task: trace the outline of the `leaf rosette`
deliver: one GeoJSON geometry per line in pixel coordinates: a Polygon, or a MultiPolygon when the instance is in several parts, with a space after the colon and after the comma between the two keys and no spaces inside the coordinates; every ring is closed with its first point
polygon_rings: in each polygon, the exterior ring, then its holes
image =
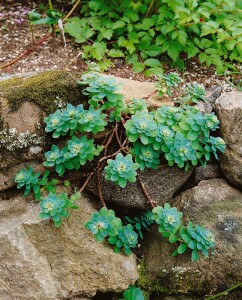
{"type": "Polygon", "coordinates": [[[124,156],[120,153],[116,155],[115,160],[108,159],[107,161],[108,165],[104,168],[105,174],[105,178],[112,181],[123,188],[125,188],[127,184],[127,182],[132,182],[133,184],[136,180],[136,176],[137,174],[136,170],[139,168],[139,164],[133,162],[131,153],[125,156],[124,156]]]}

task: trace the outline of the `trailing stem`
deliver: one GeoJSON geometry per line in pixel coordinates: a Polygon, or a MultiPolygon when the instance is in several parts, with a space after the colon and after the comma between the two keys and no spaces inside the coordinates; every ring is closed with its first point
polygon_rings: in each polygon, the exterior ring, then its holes
{"type": "Polygon", "coordinates": [[[92,177],[94,173],[95,172],[91,172],[88,176],[86,180],[83,185],[79,191],[81,193],[85,188],[88,183],[92,177]]]}
{"type": "Polygon", "coordinates": [[[151,206],[153,207],[151,208],[155,208],[157,206],[156,201],[151,198],[148,193],[143,182],[142,183],[140,172],[141,171],[137,170],[137,178],[141,187],[143,193],[146,198],[151,206]]]}
{"type": "Polygon", "coordinates": [[[219,298],[222,296],[227,296],[229,292],[230,292],[238,288],[241,288],[242,286],[242,282],[239,283],[226,290],[211,297],[204,299],[207,300],[211,300],[219,298]]]}

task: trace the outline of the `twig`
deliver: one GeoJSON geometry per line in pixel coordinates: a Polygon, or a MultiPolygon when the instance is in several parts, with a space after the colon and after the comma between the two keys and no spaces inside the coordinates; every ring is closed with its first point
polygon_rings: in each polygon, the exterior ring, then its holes
{"type": "Polygon", "coordinates": [[[116,122],[115,126],[112,131],[107,141],[104,146],[104,156],[105,156],[107,155],[107,151],[108,147],[111,142],[113,138],[114,134],[118,127],[118,123],[116,122]]]}
{"type": "Polygon", "coordinates": [[[70,16],[74,11],[81,1],[82,0],[78,0],[75,4],[71,10],[64,18],[62,22],[64,23],[70,16]]]}
{"type": "Polygon", "coordinates": [[[143,182],[142,182],[140,174],[140,172],[138,169],[137,173],[137,177],[142,190],[144,195],[148,201],[149,203],[152,207],[153,208],[154,208],[158,205],[156,205],[156,201],[151,198],[148,193],[143,182]]]}
{"type": "Polygon", "coordinates": [[[238,283],[238,284],[233,286],[230,288],[226,290],[211,297],[204,299],[207,300],[211,300],[216,299],[222,296],[225,296],[230,292],[240,287],[242,287],[242,282],[238,283]]]}
{"type": "Polygon", "coordinates": [[[81,193],[85,188],[88,183],[92,177],[94,173],[95,172],[91,172],[87,178],[83,185],[79,191],[81,193]]]}
{"type": "MultiPolygon", "coordinates": [[[[20,59],[34,50],[34,48],[32,47],[26,50],[26,51],[16,58],[10,62],[4,65],[0,66],[0,70],[1,69],[8,67],[12,65],[16,62],[20,60],[20,59]]],[[[66,16],[63,20],[63,22],[67,19],[68,19],[75,9],[80,2],[82,0],[78,0],[71,10],[66,16]]],[[[39,46],[40,45],[48,38],[53,34],[51,33],[49,33],[43,37],[40,41],[35,44],[39,46]]],[[[58,28],[58,25],[55,27],[58,28]]]]}
{"type": "Polygon", "coordinates": [[[121,138],[119,138],[118,131],[116,127],[115,134],[116,138],[119,145],[121,149],[124,153],[128,154],[128,152],[124,147],[123,145],[122,147],[121,138]]]}
{"type": "Polygon", "coordinates": [[[97,168],[96,172],[97,176],[98,190],[99,197],[101,202],[104,207],[107,207],[102,193],[101,187],[100,172],[98,168],[97,168]]]}

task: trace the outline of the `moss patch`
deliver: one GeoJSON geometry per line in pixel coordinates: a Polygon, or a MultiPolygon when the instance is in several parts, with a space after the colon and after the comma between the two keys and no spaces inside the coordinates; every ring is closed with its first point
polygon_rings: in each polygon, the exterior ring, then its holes
{"type": "MultiPolygon", "coordinates": [[[[160,271],[157,275],[157,277],[153,279],[149,278],[148,274],[145,267],[145,262],[146,261],[142,260],[139,269],[139,277],[138,282],[139,286],[149,294],[156,293],[163,295],[195,295],[200,296],[206,294],[203,292],[209,288],[201,284],[197,275],[192,273],[181,272],[178,267],[177,273],[174,269],[174,272],[170,273],[160,271]]],[[[216,289],[212,281],[208,283],[210,291],[216,289]]]]}
{"type": "Polygon", "coordinates": [[[82,98],[81,91],[78,87],[77,82],[77,76],[71,74],[65,71],[47,71],[28,78],[15,78],[7,80],[0,82],[0,90],[8,101],[9,105],[12,110],[15,110],[19,108],[23,102],[27,101],[34,102],[41,107],[41,109],[47,113],[55,112],[58,102],[77,104],[82,102],[82,98]]]}

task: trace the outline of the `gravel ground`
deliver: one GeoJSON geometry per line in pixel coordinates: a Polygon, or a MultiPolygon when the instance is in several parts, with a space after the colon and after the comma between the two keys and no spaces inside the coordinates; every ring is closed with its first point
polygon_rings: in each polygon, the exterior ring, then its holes
{"type": "MultiPolygon", "coordinates": [[[[20,60],[10,66],[4,68],[0,68],[0,76],[5,76],[10,74],[25,73],[36,71],[54,70],[59,69],[78,72],[82,72],[87,67],[82,57],[81,47],[73,43],[72,38],[66,37],[68,46],[64,47],[63,42],[59,36],[53,44],[51,37],[39,46],[33,46],[28,18],[28,11],[39,7],[31,1],[24,1],[24,4],[20,2],[12,2],[8,4],[0,4],[0,67],[10,62],[31,47],[34,49],[30,54],[26,55],[20,60]]],[[[222,86],[227,90],[231,90],[230,85],[226,83],[224,76],[217,76],[213,67],[202,67],[196,59],[186,63],[186,70],[181,74],[186,82],[190,82],[195,81],[203,84],[207,88],[214,86],[222,86]]],[[[135,79],[141,81],[156,81],[155,77],[148,78],[141,74],[135,74],[129,66],[125,66],[123,60],[113,60],[114,66],[105,73],[111,74],[125,78],[135,79]]],[[[34,31],[35,40],[38,41],[48,33],[48,26],[35,26],[34,31]]],[[[165,72],[171,71],[168,66],[164,66],[165,72]]]]}

